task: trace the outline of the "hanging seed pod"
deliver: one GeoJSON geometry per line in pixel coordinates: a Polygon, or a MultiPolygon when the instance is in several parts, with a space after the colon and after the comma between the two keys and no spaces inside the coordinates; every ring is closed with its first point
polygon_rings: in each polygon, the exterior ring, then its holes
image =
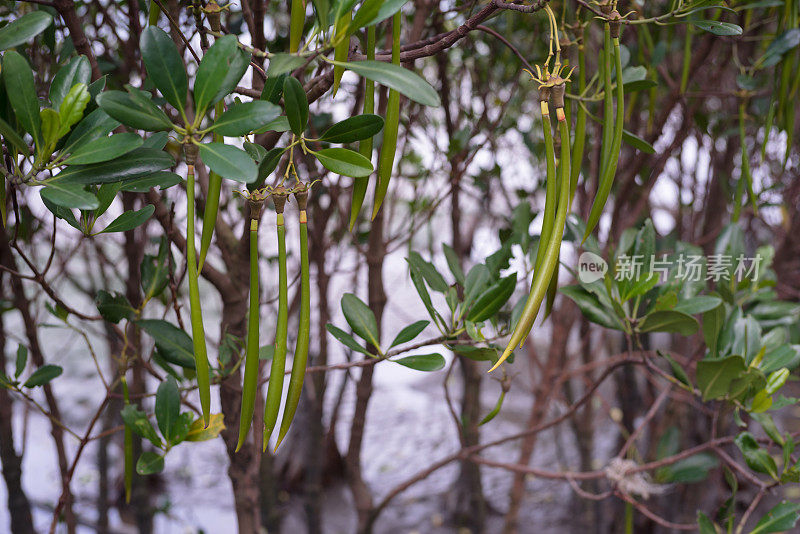
{"type": "Polygon", "coordinates": [[[605,77],[606,81],[605,98],[604,137],[603,152],[605,165],[601,169],[601,174],[598,185],[598,192],[591,209],[582,241],[586,240],[598,223],[611,190],[619,159],[624,121],[624,90],[622,80],[622,69],[619,36],[619,29],[621,18],[615,10],[610,13],[613,18],[606,26],[606,34],[613,43],[616,75],[616,115],[611,138],[610,147],[606,150],[606,130],[611,124],[611,116],[609,108],[610,98],[610,69],[606,70],[605,77]],[[616,27],[616,37],[611,38],[610,26],[616,27]]]}
{"type": "MultiPolygon", "coordinates": [[[[369,184],[369,177],[355,178],[353,184],[349,229],[352,231],[355,225],[366,195],[367,188],[369,184]]],[[[363,112],[365,114],[370,114],[374,113],[375,88],[375,82],[369,79],[365,79],[365,90],[363,112]]],[[[375,25],[367,27],[367,35],[366,52],[368,60],[375,60],[376,38],[376,30],[375,25]]],[[[373,149],[373,136],[359,142],[359,153],[372,161],[373,149]]]]}
{"type": "Polygon", "coordinates": [[[287,348],[288,313],[288,287],[284,216],[284,209],[289,193],[284,187],[280,186],[273,190],[272,197],[276,213],[276,226],[278,241],[279,279],[279,288],[278,317],[276,326],[275,349],[272,361],[264,415],[264,425],[263,450],[266,450],[268,442],[276,424],[282,396],[287,348]]]}
{"type": "Polygon", "coordinates": [[[258,388],[259,366],[259,280],[258,257],[258,227],[266,198],[261,191],[254,191],[248,198],[250,230],[249,236],[250,242],[250,291],[244,371],[238,442],[236,448],[237,452],[244,443],[252,423],[256,396],[258,388]]]}
{"type": "MultiPolygon", "coordinates": [[[[375,192],[372,215],[372,220],[376,216],[387,193],[393,165],[396,156],[400,114],[400,94],[395,90],[390,88],[387,99],[387,107],[383,138],[378,161],[378,181],[375,192]]],[[[393,17],[392,28],[393,35],[392,54],[392,64],[400,65],[401,12],[397,12],[393,17]]]]}
{"type": "Polygon", "coordinates": [[[186,255],[190,302],[190,314],[192,329],[192,337],[198,387],[204,424],[207,428],[210,418],[210,378],[199,288],[197,262],[195,243],[195,184],[194,167],[199,149],[196,145],[187,143],[183,145],[187,166],[187,179],[186,188],[187,204],[186,255]]]}
{"type": "Polygon", "coordinates": [[[279,433],[275,449],[279,446],[288,431],[297,409],[299,402],[305,375],[308,355],[310,327],[310,300],[307,219],[306,211],[309,188],[307,184],[299,183],[295,190],[294,194],[299,210],[300,234],[301,282],[300,316],[299,321],[298,333],[286,403],[279,433]]]}

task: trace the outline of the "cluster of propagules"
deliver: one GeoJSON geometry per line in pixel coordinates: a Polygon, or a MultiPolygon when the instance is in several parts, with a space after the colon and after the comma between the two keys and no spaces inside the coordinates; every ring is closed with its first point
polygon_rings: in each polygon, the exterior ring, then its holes
{"type": "Polygon", "coordinates": [[[281,405],[287,350],[288,318],[288,284],[284,213],[287,200],[293,195],[298,206],[298,217],[300,233],[300,313],[297,337],[289,386],[276,447],[280,444],[288,431],[298,406],[304,378],[308,354],[310,327],[310,298],[307,223],[307,202],[311,184],[299,182],[289,190],[281,185],[273,187],[269,186],[244,194],[249,208],[250,232],[250,292],[244,374],[237,450],[244,444],[252,422],[258,388],[259,368],[259,327],[260,323],[259,304],[258,229],[264,204],[271,198],[276,214],[276,228],[278,240],[279,287],[278,310],[274,348],[265,403],[263,445],[265,451],[276,424],[281,405]]]}

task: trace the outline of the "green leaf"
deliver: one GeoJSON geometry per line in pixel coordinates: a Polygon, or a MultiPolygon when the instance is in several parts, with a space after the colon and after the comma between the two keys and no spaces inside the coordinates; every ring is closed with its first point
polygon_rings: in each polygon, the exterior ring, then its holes
{"type": "Polygon", "coordinates": [[[170,256],[169,246],[165,236],[162,236],[157,256],[149,255],[144,255],[140,268],[142,289],[144,293],[145,299],[150,299],[160,294],[166,286],[168,281],[168,273],[170,261],[170,256]]]}
{"type": "Polygon", "coordinates": [[[295,135],[301,136],[305,129],[308,121],[308,115],[309,111],[307,97],[300,82],[292,76],[288,76],[284,81],[283,93],[284,95],[284,106],[286,111],[286,115],[291,129],[295,135]]]}
{"type": "Polygon", "coordinates": [[[182,330],[176,327],[167,321],[155,319],[141,319],[135,322],[140,327],[152,337],[161,355],[169,362],[185,368],[193,369],[195,368],[192,338],[182,330]]]}
{"type": "Polygon", "coordinates": [[[153,83],[160,91],[166,100],[176,109],[183,110],[188,90],[188,80],[182,59],[174,43],[167,33],[155,26],[149,26],[142,33],[140,41],[140,50],[148,75],[153,83]]]}
{"type": "Polygon", "coordinates": [[[222,87],[225,77],[236,58],[236,51],[238,47],[237,38],[233,35],[225,35],[217,40],[205,53],[198,67],[193,88],[196,113],[201,114],[218,100],[217,95],[222,87]]]}
{"type": "Polygon", "coordinates": [[[491,274],[486,266],[482,264],[476,264],[467,274],[465,282],[465,292],[463,302],[465,308],[468,308],[471,304],[491,281],[491,274]]]}
{"type": "Polygon", "coordinates": [[[767,474],[777,480],[777,467],[775,461],[769,453],[759,445],[754,436],[748,432],[743,432],[738,435],[734,441],[742,453],[749,468],[757,472],[767,474]]]}
{"type": "Polygon", "coordinates": [[[756,64],[763,68],[773,66],[780,62],[785,53],[794,48],[800,45],[800,28],[792,28],[782,33],[772,41],[764,54],[756,64]]]}
{"type": "Polygon", "coordinates": [[[275,53],[270,59],[266,73],[268,77],[276,77],[282,74],[288,73],[306,64],[307,58],[297,55],[282,53],[275,53]]]}
{"type": "Polygon", "coordinates": [[[266,101],[256,100],[254,101],[236,104],[232,106],[215,121],[211,128],[216,133],[225,136],[236,137],[246,135],[270,122],[279,116],[280,112],[280,107],[266,101]]]}
{"type": "Polygon", "coordinates": [[[88,59],[84,56],[76,56],[71,59],[69,63],[60,69],[56,74],[51,83],[49,93],[49,98],[53,109],[58,110],[67,94],[76,84],[82,83],[88,85],[91,81],[91,68],[88,59]]]}
{"type": "Polygon", "coordinates": [[[173,377],[169,377],[161,383],[157,389],[154,409],[158,427],[167,442],[170,442],[176,424],[180,414],[180,395],[176,381],[173,377]]]}
{"type": "Polygon", "coordinates": [[[719,306],[704,313],[702,319],[702,326],[704,339],[707,346],[713,356],[717,353],[718,342],[725,319],[726,314],[724,305],[720,304],[719,306]]]}
{"type": "Polygon", "coordinates": [[[40,190],[40,194],[43,200],[47,200],[56,205],[72,209],[72,208],[88,210],[92,210],[99,207],[99,201],[95,196],[83,189],[83,186],[76,184],[64,184],[56,182],[52,182],[40,190]]]}
{"type": "Polygon", "coordinates": [[[790,374],[788,368],[782,368],[773,372],[769,375],[765,389],[766,394],[771,395],[777,392],[786,382],[790,374]]]}
{"type": "Polygon", "coordinates": [[[681,312],[686,314],[693,315],[704,313],[719,307],[722,303],[722,299],[718,297],[702,295],[681,300],[674,306],[673,310],[681,312]]]}
{"type": "Polygon", "coordinates": [[[384,119],[378,115],[370,114],[363,114],[350,117],[334,125],[324,132],[320,140],[331,143],[349,143],[369,138],[380,132],[384,124],[384,119]]]}
{"type": "Polygon", "coordinates": [[[43,142],[41,131],[39,105],[33,75],[28,63],[17,51],[6,51],[2,59],[2,78],[5,85],[8,99],[21,125],[33,138],[37,146],[41,146],[43,142]]]}
{"type": "Polygon", "coordinates": [[[163,456],[151,451],[145,451],[140,456],[136,464],[136,473],[143,476],[147,475],[156,474],[162,472],[164,468],[164,458],[163,456]]]}
{"type": "Polygon", "coordinates": [[[162,441],[149,421],[147,415],[144,411],[138,410],[136,406],[132,404],[128,404],[122,409],[120,414],[124,423],[128,427],[139,436],[149,441],[154,445],[158,447],[162,447],[162,441]]]}
{"type": "Polygon", "coordinates": [[[658,470],[658,478],[659,482],[670,483],[679,483],[683,484],[700,482],[706,479],[710,471],[719,467],[719,460],[712,453],[700,453],[684,459],[658,470]]]}
{"type": "Polygon", "coordinates": [[[121,133],[107,137],[101,138],[90,144],[84,145],[76,150],[67,158],[62,162],[67,165],[100,163],[123,155],[143,145],[143,139],[135,133],[121,133]]]}
{"type": "Polygon", "coordinates": [[[67,138],[61,153],[69,153],[74,151],[97,139],[105,137],[113,130],[121,124],[111,117],[101,109],[96,109],[79,122],[67,138]]]}
{"type": "Polygon", "coordinates": [[[73,126],[81,120],[84,112],[91,98],[86,84],[80,83],[73,86],[66,95],[59,108],[60,127],[58,136],[59,138],[67,134],[73,126]]]}
{"type": "Polygon", "coordinates": [[[369,356],[374,356],[357,342],[351,335],[335,326],[331,324],[326,324],[326,329],[341,343],[351,349],[369,356]]]}
{"type": "Polygon", "coordinates": [[[380,4],[380,7],[375,15],[371,17],[366,16],[372,13],[373,9],[367,9],[368,0],[363,3],[361,8],[356,13],[351,24],[351,30],[354,31],[362,27],[370,26],[378,23],[392,16],[400,10],[409,0],[388,0],[373,2],[380,4]],[[363,15],[360,13],[364,11],[363,15]]]}
{"type": "Polygon", "coordinates": [[[622,330],[623,326],[618,317],[614,314],[613,310],[605,307],[600,303],[598,297],[588,291],[584,288],[578,285],[568,286],[562,287],[558,290],[577,304],[582,314],[590,321],[610,329],[622,330]]]}
{"type": "Polygon", "coordinates": [[[258,165],[257,177],[256,184],[263,185],[264,182],[267,176],[274,171],[278,164],[282,155],[286,149],[284,148],[274,148],[267,152],[267,153],[258,165]]]}
{"type": "Polygon", "coordinates": [[[421,320],[407,326],[401,330],[392,342],[389,348],[391,348],[410,341],[417,337],[431,322],[427,320],[421,320]]]}
{"type": "Polygon", "coordinates": [[[647,314],[642,320],[637,330],[642,333],[651,331],[677,333],[686,336],[694,334],[699,328],[699,322],[693,317],[685,313],[673,310],[657,310],[647,314]]]}
{"type": "Polygon", "coordinates": [[[780,532],[786,532],[794,529],[800,515],[800,503],[782,501],[761,518],[750,534],[762,534],[780,532]]]}
{"type": "Polygon", "coordinates": [[[96,101],[100,108],[110,116],[129,127],[149,131],[164,131],[171,130],[173,126],[166,114],[148,99],[134,99],[130,94],[120,91],[107,91],[97,97],[96,101]]]}
{"type": "Polygon", "coordinates": [[[96,164],[71,166],[59,173],[55,178],[48,181],[46,185],[51,186],[56,183],[63,184],[98,184],[130,180],[146,176],[170,167],[174,164],[173,158],[161,150],[144,147],[140,147],[116,159],[96,164]]]}
{"type": "Polygon", "coordinates": [[[443,368],[446,362],[443,356],[437,353],[430,353],[432,354],[413,355],[390,361],[415,370],[427,372],[437,371],[443,368]]]}
{"type": "Polygon", "coordinates": [[[0,30],[0,50],[6,50],[17,46],[28,41],[42,32],[52,23],[52,16],[45,11],[37,10],[26,14],[13,21],[10,22],[0,30]]]}
{"type": "Polygon", "coordinates": [[[128,211],[123,213],[97,234],[105,233],[122,232],[130,230],[139,226],[148,220],[154,212],[155,208],[152,204],[135,211],[128,211]]]}
{"type": "Polygon", "coordinates": [[[225,428],[223,414],[218,413],[216,414],[211,414],[208,427],[204,427],[204,423],[202,418],[199,418],[193,422],[187,435],[184,440],[194,442],[205,441],[216,438],[225,428]]]}
{"type": "Polygon", "coordinates": [[[21,154],[26,156],[29,155],[29,150],[27,144],[19,134],[15,131],[13,127],[0,117],[0,135],[7,141],[21,154]]]}
{"type": "Polygon", "coordinates": [[[478,426],[481,426],[489,422],[495,418],[499,413],[502,407],[504,400],[506,391],[502,391],[493,409],[479,422],[478,426]]]}
{"type": "Polygon", "coordinates": [[[31,388],[44,385],[48,383],[63,373],[63,370],[60,366],[47,364],[40,367],[33,373],[31,375],[23,385],[23,387],[31,388]]]}
{"type": "Polygon", "coordinates": [[[373,60],[368,60],[353,62],[343,62],[331,60],[334,65],[342,66],[361,76],[377,82],[404,95],[410,99],[427,106],[439,107],[441,103],[438,93],[426,80],[409,70],[397,65],[373,60]]]}
{"type": "MultiPolygon", "coordinates": [[[[259,134],[271,131],[278,132],[282,133],[291,130],[288,119],[285,115],[283,115],[276,118],[260,128],[253,133],[259,134]]],[[[280,149],[283,151],[284,149],[280,149]]]]}
{"type": "Polygon", "coordinates": [[[256,165],[246,152],[236,147],[218,142],[197,145],[204,163],[214,172],[225,178],[242,183],[250,183],[256,180],[258,171],[256,165]]]}
{"type": "Polygon", "coordinates": [[[705,360],[698,362],[696,371],[696,375],[698,387],[702,394],[704,401],[721,398],[725,397],[729,392],[731,384],[733,381],[739,378],[745,373],[747,368],[743,358],[738,355],[733,355],[723,359],[705,360]]]}
{"type": "Polygon", "coordinates": [[[352,329],[354,333],[370,343],[376,348],[380,350],[379,333],[377,323],[374,315],[368,306],[352,293],[346,293],[341,300],[341,307],[346,320],[352,329]]]}
{"type": "Polygon", "coordinates": [[[281,75],[273,76],[268,76],[264,83],[260,99],[275,104],[279,104],[281,98],[283,93],[283,87],[284,81],[287,76],[285,74],[281,75]]]}
{"type": "Polygon", "coordinates": [[[213,104],[227,95],[232,93],[243,76],[250,64],[251,54],[243,49],[237,47],[230,59],[230,65],[223,79],[220,87],[212,101],[213,104]]]}
{"type": "Polygon", "coordinates": [[[718,533],[714,524],[708,517],[706,514],[698,510],[697,513],[697,521],[700,534],[718,534],[718,533]]]}
{"type": "Polygon", "coordinates": [[[55,110],[48,108],[40,110],[40,118],[42,137],[42,143],[39,147],[42,152],[47,152],[44,157],[49,157],[49,155],[59,139],[61,126],[59,115],[55,110]]]}
{"type": "Polygon", "coordinates": [[[655,80],[645,79],[632,80],[628,81],[623,79],[624,94],[630,94],[634,92],[650,89],[657,86],[658,84],[655,80]]]}
{"type": "Polygon", "coordinates": [[[710,33],[721,36],[735,36],[742,35],[743,31],[741,27],[735,24],[711,20],[691,20],[691,24],[698,28],[710,33]]]}
{"type": "Polygon", "coordinates": [[[467,315],[467,319],[471,321],[476,322],[487,320],[493,317],[502,307],[508,300],[512,294],[516,285],[517,277],[516,273],[502,279],[491,286],[479,296],[467,315]]]}
{"type": "Polygon", "coordinates": [[[104,290],[100,290],[95,299],[95,303],[101,316],[107,321],[117,324],[123,319],[132,319],[135,315],[135,310],[124,295],[117,293],[112,294],[104,290]]]}
{"type": "Polygon", "coordinates": [[[266,345],[259,348],[259,352],[258,353],[260,361],[268,361],[273,359],[275,350],[275,345],[266,345]]]}
{"type": "Polygon", "coordinates": [[[655,154],[655,148],[649,143],[640,137],[626,130],[623,130],[622,139],[626,144],[646,154],[655,154]]]}
{"type": "Polygon", "coordinates": [[[357,152],[343,148],[336,147],[322,149],[313,153],[313,154],[326,169],[337,174],[356,178],[369,176],[374,170],[372,163],[369,159],[357,152]]]}
{"type": "Polygon", "coordinates": [[[443,251],[450,270],[457,282],[463,287],[466,285],[466,277],[462,268],[461,267],[459,259],[454,249],[445,243],[443,243],[443,251]]]}
{"type": "Polygon", "coordinates": [[[175,173],[167,171],[162,171],[150,175],[135,179],[124,183],[120,190],[139,193],[146,193],[152,188],[157,187],[161,190],[164,190],[182,182],[183,178],[175,173]]]}
{"type": "Polygon", "coordinates": [[[19,344],[17,350],[15,366],[15,379],[21,375],[25,368],[27,361],[28,351],[26,346],[19,344]]]}
{"type": "Polygon", "coordinates": [[[681,382],[691,387],[692,384],[686,372],[669,354],[665,352],[657,351],[658,354],[667,360],[671,368],[673,376],[681,382]]]}
{"type": "Polygon", "coordinates": [[[442,275],[438,271],[433,264],[423,259],[419,253],[413,251],[409,254],[408,261],[410,266],[420,274],[429,286],[435,291],[442,293],[446,293],[449,287],[442,275]]]}

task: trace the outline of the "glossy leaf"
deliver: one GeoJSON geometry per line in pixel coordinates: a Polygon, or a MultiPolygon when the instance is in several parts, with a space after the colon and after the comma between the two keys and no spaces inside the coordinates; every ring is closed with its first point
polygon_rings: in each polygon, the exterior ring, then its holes
{"type": "Polygon", "coordinates": [[[174,172],[162,171],[126,182],[122,186],[120,190],[141,193],[146,193],[152,188],[158,187],[160,190],[164,190],[182,182],[183,178],[174,172]]]}
{"type": "Polygon", "coordinates": [[[510,276],[504,278],[491,286],[478,297],[470,309],[467,317],[470,321],[477,322],[491,319],[502,307],[508,300],[513,293],[517,279],[516,272],[510,276]]]}
{"type": "Polygon", "coordinates": [[[372,114],[363,114],[350,117],[334,125],[324,132],[320,140],[331,143],[349,143],[369,138],[380,132],[383,127],[384,121],[382,117],[372,114]]]}
{"type": "Polygon", "coordinates": [[[735,24],[711,20],[691,20],[691,24],[698,28],[710,33],[721,36],[735,36],[742,35],[743,31],[741,27],[735,24]]]}
{"type": "Polygon", "coordinates": [[[71,59],[69,63],[61,68],[56,74],[50,86],[49,95],[50,101],[53,109],[58,110],[67,94],[71,90],[74,85],[81,83],[88,85],[91,81],[91,68],[88,59],[84,56],[78,56],[71,59]]]}
{"type": "Polygon", "coordinates": [[[642,320],[638,328],[639,332],[652,332],[650,331],[677,333],[686,336],[694,334],[699,329],[699,322],[693,317],[685,313],[673,310],[656,310],[646,315],[642,320]]]}
{"type": "Polygon", "coordinates": [[[612,309],[609,309],[601,304],[597,296],[578,285],[568,286],[562,287],[558,290],[577,304],[582,314],[590,321],[610,329],[623,330],[623,325],[612,309]]]}
{"type": "Polygon", "coordinates": [[[334,173],[355,178],[368,176],[372,173],[374,169],[371,161],[359,153],[345,148],[326,148],[318,151],[313,154],[325,168],[334,173]]]}
{"type": "Polygon", "coordinates": [[[301,56],[283,53],[276,53],[270,58],[268,67],[266,73],[268,77],[276,77],[282,74],[288,73],[300,67],[306,63],[307,59],[301,56]]]}
{"type": "Polygon", "coordinates": [[[775,506],[765,515],[761,518],[749,534],[762,534],[780,532],[787,532],[793,530],[800,516],[800,503],[784,501],[775,506]]]}
{"type": "Polygon", "coordinates": [[[140,40],[140,50],[149,78],[171,105],[177,109],[182,110],[186,101],[188,89],[188,80],[182,59],[174,43],[167,33],[154,26],[149,26],[142,33],[140,40]]]}
{"type": "Polygon", "coordinates": [[[697,383],[704,400],[720,398],[725,397],[728,393],[732,382],[742,376],[746,370],[746,366],[743,358],[738,355],[733,355],[723,359],[705,360],[698,362],[696,372],[697,383]]]}
{"type": "Polygon", "coordinates": [[[154,205],[148,205],[136,211],[128,211],[123,213],[102,230],[97,233],[103,233],[122,232],[130,230],[139,226],[148,220],[152,215],[155,209],[154,205]]]}
{"type": "Polygon", "coordinates": [[[41,146],[43,141],[41,136],[39,104],[35,87],[33,75],[28,63],[20,54],[12,50],[4,53],[2,60],[2,78],[5,85],[8,99],[22,127],[31,134],[37,146],[41,146]]]}
{"type": "Polygon", "coordinates": [[[10,22],[0,30],[0,50],[5,50],[15,47],[28,41],[42,32],[52,24],[52,16],[45,11],[37,10],[26,14],[10,22]]]}
{"type": "Polygon", "coordinates": [[[21,375],[25,368],[27,361],[28,355],[28,351],[26,346],[20,344],[18,346],[15,363],[15,371],[14,375],[16,379],[21,375]]]}
{"type": "Polygon", "coordinates": [[[361,8],[356,13],[353,19],[352,26],[352,30],[354,31],[362,27],[371,26],[389,18],[402,8],[409,0],[387,0],[375,2],[380,4],[379,10],[372,17],[367,17],[373,13],[373,9],[367,9],[369,0],[363,3],[361,8]]]}
{"type": "Polygon", "coordinates": [[[390,348],[410,341],[417,337],[431,322],[426,320],[421,320],[407,326],[400,331],[392,342],[390,348]]]}
{"type": "Polygon", "coordinates": [[[302,134],[306,127],[308,120],[308,115],[309,111],[307,98],[304,90],[300,82],[294,77],[288,76],[284,81],[284,86],[283,91],[286,114],[291,130],[298,136],[302,134]]]}
{"type": "Polygon", "coordinates": [[[363,347],[348,333],[331,324],[327,324],[326,329],[341,343],[352,350],[369,356],[373,356],[363,347]]]}
{"type": "Polygon", "coordinates": [[[187,333],[168,322],[163,320],[153,319],[142,319],[135,322],[140,327],[152,337],[161,355],[168,361],[185,368],[195,369],[192,340],[187,333]]]}
{"type": "Polygon", "coordinates": [[[180,395],[177,384],[174,378],[169,377],[161,383],[157,389],[154,409],[158,427],[165,439],[169,442],[172,435],[180,414],[180,395]]]}
{"type": "Polygon", "coordinates": [[[352,293],[346,293],[341,300],[342,311],[346,320],[355,334],[372,344],[375,348],[380,348],[378,326],[374,315],[368,306],[352,293]]]}
{"type": "Polygon", "coordinates": [[[172,124],[166,114],[148,99],[134,99],[130,94],[120,91],[107,91],[97,97],[96,102],[109,116],[132,128],[150,131],[166,131],[172,129],[172,124]]]}
{"type": "Polygon", "coordinates": [[[44,385],[48,383],[62,374],[63,370],[60,366],[47,364],[38,368],[26,381],[23,385],[23,387],[31,388],[44,385]]]}
{"type": "Polygon", "coordinates": [[[113,130],[121,124],[111,117],[101,109],[96,109],[84,118],[73,128],[64,145],[61,151],[63,153],[70,153],[97,139],[105,137],[113,130]]]}
{"type": "Polygon", "coordinates": [[[257,176],[257,169],[256,165],[247,153],[236,147],[217,142],[198,145],[200,153],[204,163],[214,172],[225,178],[242,183],[250,183],[256,180],[257,176]]]}
{"type": "Polygon", "coordinates": [[[117,324],[124,319],[132,319],[135,315],[135,310],[124,295],[117,293],[112,294],[104,290],[100,290],[95,298],[95,303],[101,316],[107,321],[117,324]]]}
{"type": "Polygon", "coordinates": [[[734,441],[742,453],[749,468],[757,472],[767,474],[777,480],[777,467],[775,461],[769,453],[759,445],[754,436],[748,432],[743,432],[738,435],[734,441]]]}
{"type": "Polygon", "coordinates": [[[343,66],[359,75],[372,80],[397,91],[410,99],[427,106],[439,107],[441,103],[438,93],[426,80],[409,70],[398,65],[372,60],[345,62],[332,61],[333,64],[343,66]]]}
{"type": "Polygon", "coordinates": [[[279,116],[280,112],[280,108],[273,104],[265,101],[258,100],[254,101],[236,104],[232,106],[216,120],[212,126],[212,130],[216,133],[225,136],[236,137],[246,135],[262,127],[279,116]]]}
{"type": "Polygon", "coordinates": [[[163,456],[151,451],[145,451],[140,456],[136,464],[136,470],[137,474],[144,476],[146,475],[155,474],[162,472],[164,468],[164,460],[163,456]]]}
{"type": "Polygon", "coordinates": [[[91,98],[86,84],[80,83],[73,86],[64,98],[59,108],[58,114],[60,122],[58,138],[60,138],[68,133],[72,127],[82,119],[85,110],[91,98]]]}
{"type": "Polygon", "coordinates": [[[98,139],[90,144],[86,144],[76,150],[62,162],[65,164],[88,164],[104,162],[123,155],[143,145],[143,141],[141,137],[133,133],[122,133],[98,139]]]}
{"type": "Polygon", "coordinates": [[[39,192],[42,198],[58,206],[66,208],[72,208],[88,210],[96,209],[99,205],[98,199],[92,194],[84,190],[82,185],[74,184],[65,184],[57,182],[51,182],[39,192]]]}
{"type": "Polygon", "coordinates": [[[145,147],[141,147],[111,161],[88,165],[72,166],[59,173],[54,179],[49,181],[48,186],[56,183],[65,184],[99,184],[129,180],[152,174],[172,166],[174,162],[168,154],[160,150],[145,147]]]}
{"type": "Polygon", "coordinates": [[[408,356],[391,361],[415,370],[427,372],[437,371],[444,368],[446,362],[443,356],[437,353],[432,353],[430,354],[414,355],[408,356]]]}
{"type": "Polygon", "coordinates": [[[226,76],[236,58],[235,53],[238,47],[237,38],[233,35],[225,35],[217,40],[205,53],[198,67],[193,88],[196,113],[203,113],[218,100],[217,96],[223,85],[226,76]]]}

